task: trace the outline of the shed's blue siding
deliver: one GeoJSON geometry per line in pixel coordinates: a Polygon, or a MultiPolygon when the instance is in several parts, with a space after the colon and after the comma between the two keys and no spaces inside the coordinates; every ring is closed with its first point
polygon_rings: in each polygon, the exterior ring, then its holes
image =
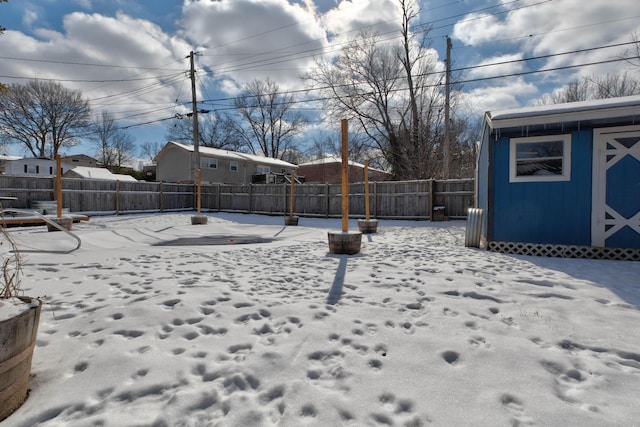
{"type": "Polygon", "coordinates": [[[553,244],[591,245],[592,166],[593,140],[592,129],[572,132],[571,165],[571,181],[551,182],[509,182],[509,155],[510,145],[508,136],[502,136],[493,146],[493,208],[490,214],[493,225],[490,240],[499,241],[553,244]]]}

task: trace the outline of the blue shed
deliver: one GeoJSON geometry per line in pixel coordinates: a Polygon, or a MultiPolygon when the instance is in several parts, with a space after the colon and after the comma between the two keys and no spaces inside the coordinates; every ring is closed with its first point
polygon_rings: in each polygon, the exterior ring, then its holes
{"type": "Polygon", "coordinates": [[[600,100],[486,112],[484,119],[477,168],[477,205],[482,211],[481,244],[489,250],[534,255],[630,259],[640,260],[640,95],[600,100]]]}

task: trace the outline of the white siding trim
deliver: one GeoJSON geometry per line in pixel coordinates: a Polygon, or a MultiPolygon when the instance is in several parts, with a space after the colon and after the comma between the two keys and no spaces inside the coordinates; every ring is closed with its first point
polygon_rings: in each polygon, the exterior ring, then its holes
{"type": "Polygon", "coordinates": [[[640,222],[640,213],[629,219],[622,218],[617,212],[606,205],[606,182],[607,170],[626,155],[632,155],[640,160],[640,143],[636,143],[632,150],[619,147],[608,151],[618,151],[623,152],[614,157],[611,161],[607,162],[607,151],[606,146],[607,140],[611,135],[629,133],[640,133],[640,126],[624,126],[622,127],[602,128],[594,129],[593,142],[592,195],[592,216],[591,225],[592,233],[591,238],[592,246],[604,247],[607,238],[614,234],[626,225],[640,233],[638,229],[640,222]],[[607,211],[613,219],[606,219],[607,211]],[[609,230],[605,230],[606,225],[613,225],[609,230]]]}
{"type": "Polygon", "coordinates": [[[571,181],[571,134],[558,134],[556,135],[549,135],[532,137],[516,138],[511,138],[509,142],[510,157],[509,168],[509,183],[528,182],[546,182],[567,181],[571,181]],[[563,145],[562,171],[562,175],[537,175],[517,176],[517,170],[516,145],[526,143],[542,143],[552,141],[562,141],[563,145]]]}

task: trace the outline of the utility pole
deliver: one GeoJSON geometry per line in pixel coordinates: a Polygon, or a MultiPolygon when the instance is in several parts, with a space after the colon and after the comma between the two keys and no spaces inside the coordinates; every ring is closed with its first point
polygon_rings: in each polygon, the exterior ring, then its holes
{"type": "Polygon", "coordinates": [[[193,129],[194,162],[192,166],[192,176],[195,183],[196,180],[197,172],[200,168],[199,148],[199,144],[197,108],[196,86],[195,73],[195,64],[194,57],[195,53],[191,51],[189,56],[190,60],[190,73],[192,97],[192,107],[193,129]]]}
{"type": "Polygon", "coordinates": [[[450,132],[450,85],[451,63],[451,40],[447,35],[446,40],[446,59],[445,88],[445,115],[444,119],[445,121],[444,133],[443,156],[443,170],[442,168],[443,179],[449,179],[450,151],[450,141],[451,137],[450,132]]]}

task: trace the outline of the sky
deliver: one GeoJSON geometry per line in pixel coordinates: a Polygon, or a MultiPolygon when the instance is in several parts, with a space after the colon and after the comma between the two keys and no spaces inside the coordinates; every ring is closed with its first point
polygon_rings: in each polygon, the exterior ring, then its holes
{"type": "MultiPolygon", "coordinates": [[[[195,0],[174,1],[134,0],[13,0],[0,4],[0,24],[8,29],[0,38],[0,83],[24,83],[29,79],[53,79],[72,89],[78,89],[89,100],[94,115],[106,110],[137,139],[135,143],[166,142],[166,131],[175,116],[191,111],[191,89],[188,75],[190,51],[195,51],[198,109],[228,111],[234,98],[248,81],[270,78],[282,88],[303,95],[306,84],[300,77],[313,65],[314,57],[333,56],[363,28],[392,38],[399,33],[398,0],[195,0]]],[[[479,121],[485,111],[524,106],[582,76],[626,72],[640,79],[640,68],[620,59],[636,50],[630,43],[640,32],[640,4],[635,0],[567,0],[420,0],[418,29],[430,28],[428,38],[441,70],[446,56],[446,36],[452,39],[452,70],[461,95],[455,114],[479,121]]],[[[68,153],[73,154],[95,149],[85,143],[68,153]]],[[[311,103],[302,110],[317,117],[317,106],[311,103]]],[[[337,124],[316,123],[312,128],[337,128],[337,124]]]]}
{"type": "MultiPolygon", "coordinates": [[[[207,213],[207,225],[190,225],[193,212],[92,217],[71,227],[82,244],[61,233],[48,233],[44,227],[8,228],[24,257],[22,288],[27,296],[42,298],[42,308],[29,383],[30,393],[24,405],[0,424],[4,427],[111,427],[148,426],[295,427],[558,426],[613,427],[637,425],[640,413],[637,401],[640,390],[640,266],[639,262],[518,256],[464,247],[465,223],[461,221],[440,222],[380,220],[376,234],[363,235],[361,252],[353,256],[328,254],[327,232],[341,232],[341,219],[301,218],[297,227],[283,227],[283,217],[230,213],[207,213]]],[[[0,300],[0,321],[17,311],[9,300],[0,300]]]]}

